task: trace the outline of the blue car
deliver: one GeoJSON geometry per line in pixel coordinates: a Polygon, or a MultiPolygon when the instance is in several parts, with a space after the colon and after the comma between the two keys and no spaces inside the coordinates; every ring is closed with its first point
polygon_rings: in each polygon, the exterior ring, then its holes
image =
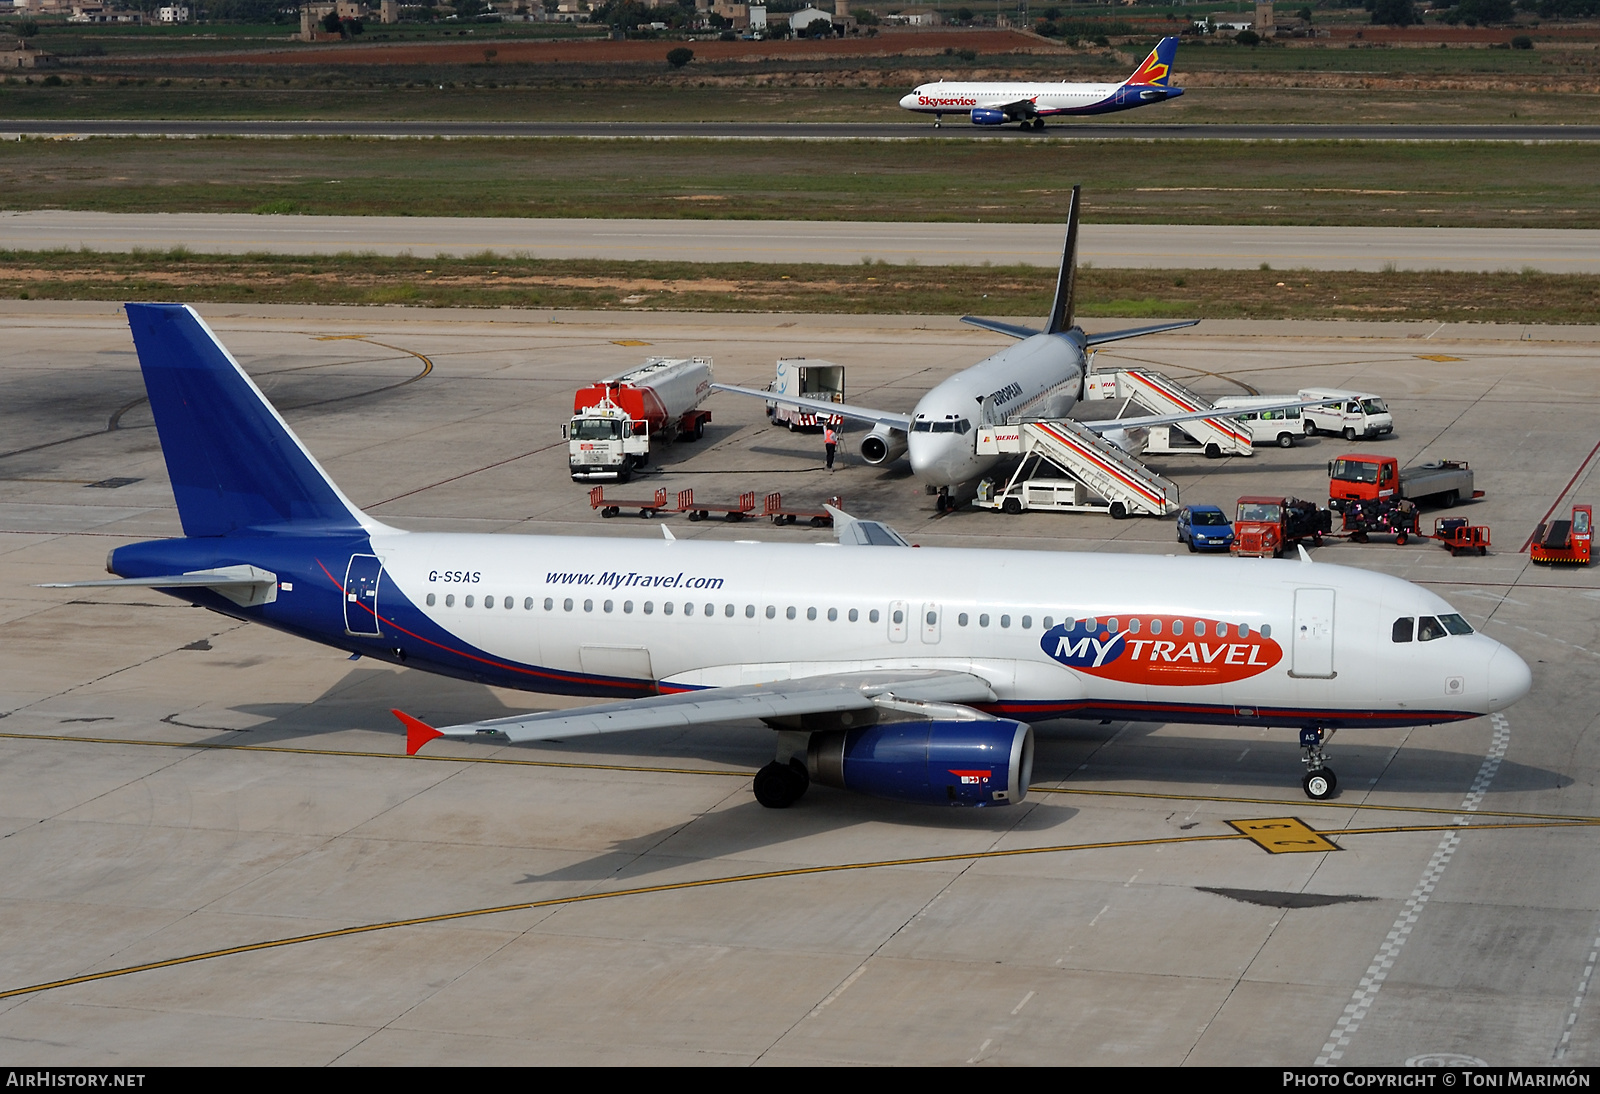
{"type": "Polygon", "coordinates": [[[1234,530],[1228,517],[1219,507],[1212,505],[1199,505],[1180,508],[1177,519],[1177,541],[1188,544],[1189,551],[1208,550],[1229,550],[1234,541],[1234,530]]]}

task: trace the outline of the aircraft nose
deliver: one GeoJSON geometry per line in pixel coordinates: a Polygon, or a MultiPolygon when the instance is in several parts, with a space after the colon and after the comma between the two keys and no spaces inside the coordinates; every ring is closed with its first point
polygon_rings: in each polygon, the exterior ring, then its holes
{"type": "Polygon", "coordinates": [[[1489,689],[1488,710],[1492,712],[1505,709],[1524,697],[1530,690],[1532,681],[1531,670],[1521,657],[1508,648],[1501,646],[1491,657],[1488,672],[1489,689]]]}
{"type": "Polygon", "coordinates": [[[914,91],[903,96],[899,103],[902,108],[910,109],[916,106],[917,93],[914,91]]]}

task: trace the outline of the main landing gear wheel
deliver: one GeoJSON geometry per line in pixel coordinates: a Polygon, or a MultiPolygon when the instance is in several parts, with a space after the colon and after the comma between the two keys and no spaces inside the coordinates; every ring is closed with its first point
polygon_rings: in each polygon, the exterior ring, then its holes
{"type": "Polygon", "coordinates": [[[1325,767],[1318,771],[1307,772],[1303,778],[1302,785],[1307,796],[1314,800],[1321,801],[1332,797],[1337,788],[1337,779],[1333,769],[1325,767]]]}
{"type": "Polygon", "coordinates": [[[809,787],[810,778],[804,764],[799,759],[792,759],[787,763],[781,763],[776,760],[761,768],[754,778],[753,787],[757,802],[768,808],[786,808],[800,799],[809,787]]]}

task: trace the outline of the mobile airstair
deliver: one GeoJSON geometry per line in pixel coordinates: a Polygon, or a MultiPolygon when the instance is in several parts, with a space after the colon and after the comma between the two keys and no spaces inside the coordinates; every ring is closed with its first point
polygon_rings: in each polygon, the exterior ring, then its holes
{"type": "Polygon", "coordinates": [[[1177,510],[1180,495],[1176,484],[1154,473],[1113,444],[1073,419],[979,427],[976,440],[978,455],[1017,454],[1023,457],[1002,487],[994,479],[982,482],[975,504],[1012,514],[1032,509],[1074,512],[1105,512],[1118,519],[1131,515],[1165,516],[1177,510]]]}
{"type": "MultiPolygon", "coordinates": [[[[1086,379],[1085,400],[1129,399],[1153,415],[1162,416],[1211,410],[1210,402],[1170,378],[1151,370],[1127,369],[1090,374],[1086,379]]],[[[1213,458],[1230,455],[1250,457],[1253,453],[1251,435],[1233,419],[1221,415],[1150,428],[1145,452],[1151,454],[1201,454],[1213,458]]]]}

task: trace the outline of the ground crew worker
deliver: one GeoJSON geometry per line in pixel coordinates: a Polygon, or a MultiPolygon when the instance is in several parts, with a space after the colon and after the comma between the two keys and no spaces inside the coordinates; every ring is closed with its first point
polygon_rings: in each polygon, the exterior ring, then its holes
{"type": "Polygon", "coordinates": [[[834,460],[837,443],[837,433],[835,427],[830,423],[824,423],[824,439],[826,455],[826,467],[831,472],[834,468],[834,460]]]}

